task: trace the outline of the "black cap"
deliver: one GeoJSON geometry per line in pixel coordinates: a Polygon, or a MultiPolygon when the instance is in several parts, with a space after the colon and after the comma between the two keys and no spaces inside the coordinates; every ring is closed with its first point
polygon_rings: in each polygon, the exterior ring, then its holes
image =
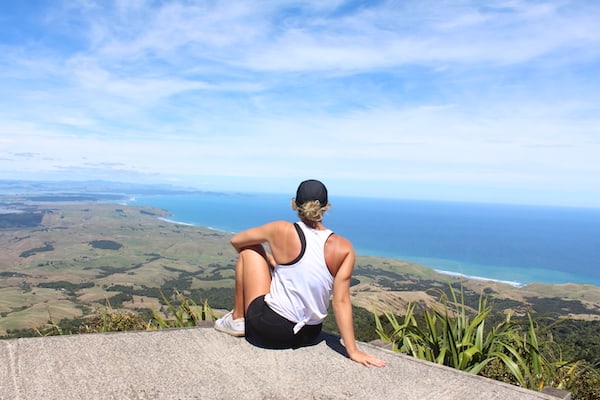
{"type": "Polygon", "coordinates": [[[301,182],[297,190],[295,201],[296,205],[300,206],[307,202],[311,201],[318,200],[322,208],[328,204],[328,198],[327,189],[323,183],[317,180],[312,179],[301,182]]]}

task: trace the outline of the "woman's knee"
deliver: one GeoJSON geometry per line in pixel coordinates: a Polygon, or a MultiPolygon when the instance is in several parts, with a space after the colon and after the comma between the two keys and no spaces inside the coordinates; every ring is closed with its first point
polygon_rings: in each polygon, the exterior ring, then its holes
{"type": "Polygon", "coordinates": [[[240,252],[240,256],[245,257],[253,257],[251,258],[258,257],[267,260],[267,255],[263,245],[259,244],[258,245],[254,245],[243,248],[240,252]]]}
{"type": "Polygon", "coordinates": [[[257,263],[264,264],[268,266],[268,260],[266,252],[261,244],[250,246],[245,248],[240,251],[240,256],[245,264],[252,263],[257,263]]]}

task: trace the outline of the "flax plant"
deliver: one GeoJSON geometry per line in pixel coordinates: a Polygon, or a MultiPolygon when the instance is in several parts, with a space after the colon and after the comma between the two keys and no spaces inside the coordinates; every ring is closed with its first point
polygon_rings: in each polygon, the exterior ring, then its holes
{"type": "Polygon", "coordinates": [[[572,361],[563,361],[560,349],[553,349],[551,345],[556,344],[550,340],[541,342],[539,339],[539,330],[530,312],[528,315],[528,322],[526,331],[521,334],[521,340],[519,343],[521,347],[520,352],[513,356],[524,373],[523,376],[525,382],[521,385],[531,388],[541,390],[544,386],[551,385],[559,389],[567,389],[567,384],[571,379],[572,376],[578,372],[579,363],[572,361]]]}
{"type": "Polygon", "coordinates": [[[473,313],[465,304],[463,290],[459,298],[455,289],[450,285],[450,298],[442,293],[438,306],[425,310],[421,324],[416,320],[414,303],[409,305],[402,322],[390,313],[383,314],[391,328],[391,332],[385,329],[380,317],[375,314],[376,330],[382,340],[392,343],[394,350],[425,360],[448,366],[475,374],[481,374],[491,362],[500,366],[502,373],[508,374],[512,381],[523,387],[540,390],[560,373],[564,373],[571,364],[561,360],[552,362],[542,353],[547,344],[540,344],[534,321],[530,314],[528,328],[523,332],[508,312],[500,322],[493,324],[488,323],[492,310],[485,296],[480,296],[477,309],[473,313]]]}

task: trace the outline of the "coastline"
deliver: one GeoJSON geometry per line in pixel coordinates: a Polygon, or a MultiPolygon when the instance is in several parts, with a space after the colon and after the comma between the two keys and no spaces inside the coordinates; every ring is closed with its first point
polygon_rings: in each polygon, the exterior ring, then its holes
{"type": "Polygon", "coordinates": [[[464,278],[469,280],[473,280],[487,282],[494,282],[506,284],[519,288],[529,285],[526,283],[496,279],[489,278],[477,276],[468,275],[456,272],[436,269],[434,268],[436,272],[441,274],[453,277],[464,278]]]}
{"type": "MultiPolygon", "coordinates": [[[[172,223],[177,225],[192,226],[198,226],[194,224],[177,221],[170,219],[162,217],[159,217],[158,219],[165,222],[172,223]]],[[[209,229],[214,230],[213,228],[207,227],[203,227],[209,229]]]]}
{"type": "MultiPolygon", "coordinates": [[[[385,204],[391,204],[406,209],[400,214],[394,209],[379,209],[373,206],[379,204],[377,198],[366,206],[355,199],[345,198],[335,198],[335,207],[328,217],[329,223],[337,232],[352,241],[359,256],[372,256],[419,264],[445,275],[485,281],[498,282],[520,287],[536,283],[547,284],[570,284],[600,286],[600,278],[594,265],[600,258],[599,250],[589,249],[599,225],[596,213],[591,215],[591,220],[586,227],[592,229],[583,238],[580,231],[572,241],[584,240],[585,256],[567,246],[563,249],[561,240],[547,243],[548,254],[531,242],[532,235],[522,236],[528,240],[521,244],[518,237],[506,237],[505,243],[480,243],[479,231],[470,231],[479,225],[468,224],[464,226],[468,235],[458,238],[454,237],[455,232],[448,227],[447,220],[437,221],[439,216],[449,218],[456,212],[488,216],[491,205],[449,205],[446,211],[446,203],[424,202],[422,206],[412,201],[394,200],[385,200],[385,204]],[[402,219],[413,212],[420,212],[418,220],[406,221],[402,219]],[[518,252],[503,247],[507,243],[518,243],[518,252]],[[389,229],[396,221],[400,224],[397,229],[389,229]],[[358,218],[348,224],[349,215],[358,218]],[[354,213],[366,207],[368,212],[354,213]]],[[[159,219],[170,224],[201,227],[220,233],[231,234],[266,220],[282,219],[289,220],[295,218],[283,196],[272,197],[264,195],[248,196],[223,194],[218,196],[205,193],[181,193],[158,192],[150,194],[123,194],[119,196],[97,195],[96,204],[111,203],[123,206],[148,206],[159,209],[164,213],[159,219]],[[248,209],[254,210],[251,216],[248,209]]],[[[6,206],[14,211],[12,204],[24,199],[26,204],[46,205],[66,202],[71,205],[78,197],[73,193],[62,193],[44,197],[42,202],[37,194],[32,194],[38,201],[33,201],[29,195],[11,195],[6,206]]],[[[515,207],[503,206],[492,211],[504,211],[502,218],[508,218],[515,207]]],[[[589,216],[576,209],[578,219],[589,216]]],[[[547,236],[532,239],[543,242],[547,236]]],[[[81,196],[87,200],[96,195],[81,196]]]]}
{"type": "MultiPolygon", "coordinates": [[[[595,287],[600,288],[600,284],[589,282],[575,282],[571,281],[561,282],[546,282],[538,280],[533,280],[526,282],[515,280],[496,278],[474,274],[459,272],[437,267],[431,264],[437,264],[441,261],[444,263],[459,263],[458,261],[452,260],[438,260],[438,262],[428,262],[422,257],[408,257],[384,255],[366,251],[364,253],[357,251],[357,256],[374,257],[385,259],[390,259],[402,262],[414,262],[432,270],[441,275],[457,278],[461,278],[469,280],[485,282],[491,282],[510,285],[515,288],[522,288],[531,285],[589,285],[595,287]]],[[[165,217],[158,217],[159,220],[177,225],[199,227],[221,233],[230,234],[236,233],[213,227],[185,222],[165,217]]],[[[554,273],[554,271],[542,271],[539,273],[554,273]]],[[[171,211],[165,210],[167,212],[172,215],[171,211]]],[[[504,267],[502,268],[510,269],[510,267],[504,267]]]]}
{"type": "MultiPolygon", "coordinates": [[[[202,297],[209,296],[214,304],[218,304],[221,292],[231,290],[235,252],[228,241],[230,234],[194,224],[181,224],[164,209],[150,206],[124,206],[103,203],[53,204],[49,209],[47,203],[28,213],[38,217],[41,209],[48,209],[43,221],[32,218],[28,226],[14,226],[13,233],[0,236],[4,250],[0,256],[1,291],[7,302],[2,311],[5,315],[0,324],[0,335],[10,329],[41,326],[48,322],[49,312],[54,320],[78,317],[104,304],[109,299],[113,308],[148,308],[159,303],[158,290],[170,290],[174,287],[193,292],[202,297]]],[[[430,302],[435,300],[429,290],[443,287],[449,283],[461,283],[471,294],[491,293],[503,304],[505,298],[511,308],[517,304],[538,309],[540,313],[555,312],[564,317],[583,320],[600,319],[600,288],[592,285],[562,284],[533,284],[519,287],[496,280],[478,280],[454,274],[443,274],[423,264],[394,258],[358,254],[354,276],[357,285],[353,291],[354,303],[370,311],[376,303],[380,308],[402,313],[408,301],[419,299],[430,302]]]]}

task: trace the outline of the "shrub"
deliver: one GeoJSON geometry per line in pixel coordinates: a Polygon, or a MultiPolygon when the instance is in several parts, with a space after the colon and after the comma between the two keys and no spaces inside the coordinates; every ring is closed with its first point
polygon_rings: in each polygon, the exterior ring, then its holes
{"type": "Polygon", "coordinates": [[[107,300],[107,306],[100,309],[94,314],[86,318],[79,328],[79,333],[89,333],[110,332],[123,331],[144,330],[148,329],[149,325],[139,314],[129,311],[114,310],[107,300]]]}
{"type": "Polygon", "coordinates": [[[206,299],[200,307],[192,300],[188,298],[179,292],[175,290],[174,300],[170,301],[161,291],[162,298],[168,309],[167,319],[155,310],[153,310],[153,318],[150,322],[150,325],[156,326],[157,329],[163,328],[182,327],[188,327],[198,325],[200,321],[211,320],[216,320],[217,318],[213,310],[209,305],[206,299]]]}
{"type": "Polygon", "coordinates": [[[118,250],[122,247],[123,247],[123,245],[117,242],[110,240],[94,240],[90,242],[89,241],[89,245],[93,247],[95,249],[118,250]]]}

